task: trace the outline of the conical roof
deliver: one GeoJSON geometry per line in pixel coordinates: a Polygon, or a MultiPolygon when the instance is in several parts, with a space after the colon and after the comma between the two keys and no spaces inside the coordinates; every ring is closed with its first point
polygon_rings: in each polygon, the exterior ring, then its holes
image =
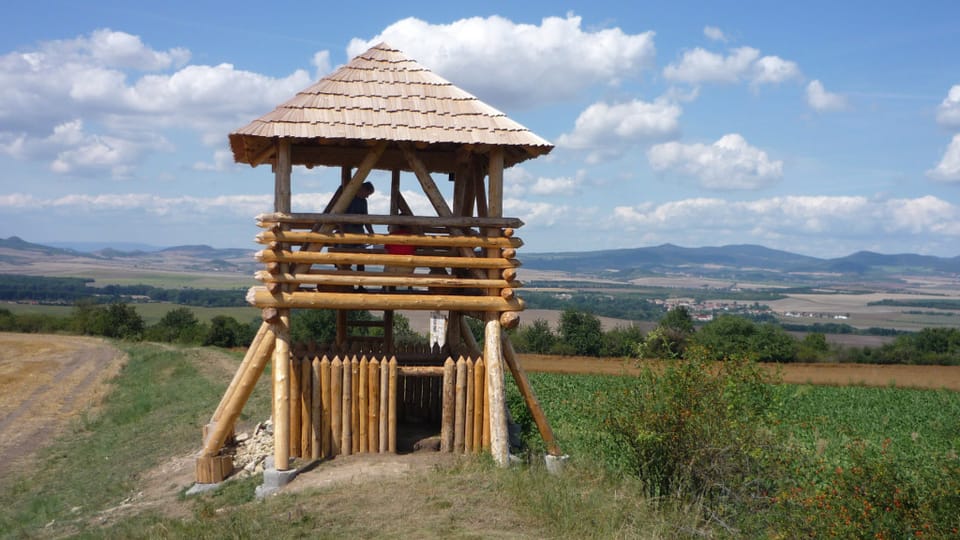
{"type": "MultiPolygon", "coordinates": [[[[421,149],[454,151],[462,145],[506,146],[505,162],[507,166],[548,153],[552,148],[551,144],[504,114],[434,73],[385,43],[375,46],[265,115],[230,134],[229,138],[236,162],[255,164],[276,138],[292,138],[295,145],[312,147],[366,148],[375,141],[396,141],[414,143],[421,149]]],[[[312,151],[294,155],[294,164],[332,164],[332,157],[324,152],[312,151]]]]}

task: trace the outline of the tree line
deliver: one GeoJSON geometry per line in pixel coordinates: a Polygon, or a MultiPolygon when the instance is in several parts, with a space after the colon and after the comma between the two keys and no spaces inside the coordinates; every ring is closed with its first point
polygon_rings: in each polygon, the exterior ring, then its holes
{"type": "MultiPolygon", "coordinates": [[[[724,314],[697,328],[685,307],[677,307],[664,315],[653,330],[645,332],[635,324],[603,331],[599,318],[590,312],[569,308],[563,311],[556,331],[541,318],[508,332],[517,352],[540,354],[671,359],[685,358],[687,349],[695,345],[715,361],[743,355],[765,362],[843,362],[885,364],[960,365],[960,328],[927,328],[915,333],[898,335],[893,342],[877,347],[842,347],[829,345],[823,332],[811,332],[800,338],[793,337],[779,324],[724,314]]],[[[208,323],[200,321],[188,307],[182,306],[170,310],[155,324],[149,326],[131,305],[119,301],[105,305],[86,300],[77,303],[69,316],[29,313],[17,315],[0,307],[0,331],[39,333],[68,333],[122,339],[227,347],[245,347],[251,342],[260,323],[258,318],[245,323],[228,316],[215,316],[208,323]]],[[[335,316],[333,310],[294,310],[291,322],[291,336],[294,342],[332,342],[335,337],[335,316]]],[[[425,343],[427,338],[412,330],[407,319],[396,313],[394,323],[394,336],[399,343],[425,343]]],[[[481,322],[467,319],[479,344],[484,339],[481,322]]],[[[383,329],[360,327],[358,335],[379,335],[383,329]]],[[[371,319],[367,311],[351,312],[355,319],[371,319]]]]}
{"type": "Polygon", "coordinates": [[[653,330],[646,333],[636,326],[620,327],[603,332],[599,319],[590,313],[569,309],[562,313],[556,333],[542,318],[511,332],[512,341],[517,352],[543,354],[668,359],[685,358],[689,349],[696,346],[699,355],[715,360],[746,356],[762,362],[833,362],[932,365],[960,365],[960,328],[928,328],[916,333],[900,333],[893,342],[877,347],[842,347],[829,344],[823,332],[811,332],[799,339],[774,322],[759,322],[743,316],[722,315],[698,328],[686,308],[678,306],[664,315],[653,330]]]}
{"type": "Polygon", "coordinates": [[[188,288],[170,289],[141,284],[129,285],[109,285],[101,287],[93,287],[94,280],[90,278],[32,276],[23,275],[5,275],[0,284],[0,301],[9,301],[18,302],[29,301],[44,304],[63,304],[70,305],[82,301],[106,304],[140,301],[169,302],[182,305],[204,307],[234,307],[246,305],[244,291],[240,289],[233,290],[188,288]]]}

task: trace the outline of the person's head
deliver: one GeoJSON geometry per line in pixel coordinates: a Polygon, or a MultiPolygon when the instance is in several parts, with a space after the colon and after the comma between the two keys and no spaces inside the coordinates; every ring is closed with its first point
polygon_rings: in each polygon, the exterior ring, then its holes
{"type": "Polygon", "coordinates": [[[374,193],[375,191],[374,185],[370,182],[364,182],[361,186],[358,192],[358,196],[364,197],[364,198],[368,197],[374,193]]]}

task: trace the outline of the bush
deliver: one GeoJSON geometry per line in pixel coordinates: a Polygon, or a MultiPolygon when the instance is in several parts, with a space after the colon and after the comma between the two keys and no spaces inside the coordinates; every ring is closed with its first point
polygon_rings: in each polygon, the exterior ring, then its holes
{"type": "Polygon", "coordinates": [[[822,460],[803,467],[794,467],[796,471],[816,470],[819,474],[784,477],[784,484],[772,500],[773,504],[768,519],[776,525],[777,532],[789,531],[792,536],[816,538],[903,538],[914,537],[957,538],[960,531],[960,467],[955,456],[936,457],[923,464],[909,463],[889,452],[889,438],[879,448],[862,441],[854,441],[847,446],[847,465],[829,465],[822,460]]]}
{"type": "Polygon", "coordinates": [[[693,346],[688,352],[688,359],[671,364],[660,375],[645,369],[634,386],[611,398],[605,425],[614,437],[628,442],[634,471],[641,479],[649,497],[671,497],[690,502],[700,501],[722,522],[763,500],[761,495],[774,487],[776,460],[780,446],[772,429],[774,404],[772,390],[766,373],[754,362],[734,356],[721,363],[707,362],[708,352],[693,346]]]}

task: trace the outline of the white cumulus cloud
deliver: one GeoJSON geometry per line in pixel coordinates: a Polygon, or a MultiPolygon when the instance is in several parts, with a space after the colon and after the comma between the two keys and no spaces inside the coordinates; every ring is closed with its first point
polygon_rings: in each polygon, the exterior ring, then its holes
{"type": "Polygon", "coordinates": [[[655,145],[648,151],[648,159],[653,170],[661,173],[672,172],[697,178],[701,186],[708,189],[723,190],[741,190],[758,189],[780,180],[783,174],[783,161],[771,160],[764,151],[752,146],[739,134],[728,134],[711,144],[683,144],[676,141],[655,145]]]}
{"type": "Polygon", "coordinates": [[[942,125],[949,127],[960,127],[960,84],[951,87],[947,95],[941,103],[937,112],[937,121],[942,125]]]}
{"type": "Polygon", "coordinates": [[[818,80],[813,80],[806,86],[806,97],[808,105],[816,111],[821,112],[841,110],[845,109],[847,105],[847,100],[843,96],[833,93],[827,91],[822,83],[818,80]]]}
{"type": "Polygon", "coordinates": [[[789,80],[803,78],[797,63],[772,55],[760,57],[760,51],[754,48],[745,46],[732,49],[727,56],[698,47],[684,52],[679,61],[668,65],[663,69],[663,75],[667,80],[697,85],[704,83],[724,83],[728,84],[746,81],[755,88],[764,84],[778,84],[789,80]]]}
{"type": "Polygon", "coordinates": [[[592,104],[579,115],[571,133],[561,135],[557,140],[557,145],[574,150],[589,150],[588,162],[596,162],[605,157],[617,157],[630,148],[640,143],[663,139],[675,136],[679,131],[679,118],[682,112],[681,106],[664,98],[651,103],[640,100],[611,104],[601,102],[592,104]]]}
{"type": "Polygon", "coordinates": [[[709,39],[715,41],[724,42],[728,41],[725,35],[721,29],[716,27],[710,26],[705,26],[703,32],[705,36],[709,39]]]}
{"type": "Polygon", "coordinates": [[[925,247],[938,247],[955,243],[960,234],[960,206],[933,196],[925,196],[909,199],[889,199],[860,196],[786,196],[742,201],[732,201],[716,198],[695,198],[655,204],[616,207],[610,219],[611,226],[644,234],[649,242],[661,241],[665,238],[688,245],[721,245],[727,243],[761,243],[793,251],[821,253],[831,250],[846,254],[875,244],[877,238],[883,238],[883,244],[874,248],[886,252],[910,251],[922,252],[925,247]],[[917,243],[919,238],[926,246],[917,243]]]}
{"type": "Polygon", "coordinates": [[[207,143],[223,145],[225,133],[262,114],[309,84],[311,78],[304,69],[279,79],[237,69],[231,65],[187,65],[190,55],[186,49],[154,50],[134,35],[103,29],[77,39],[43,42],[33,49],[0,54],[0,149],[13,157],[47,160],[50,168],[56,172],[73,174],[86,169],[110,169],[115,176],[128,174],[147,153],[170,150],[161,130],[170,127],[192,129],[207,143]],[[54,135],[65,126],[78,121],[83,125],[83,135],[69,140],[54,135]]]}
{"type": "Polygon", "coordinates": [[[934,168],[927,171],[927,175],[933,179],[946,182],[960,182],[960,134],[956,134],[952,139],[939,164],[934,168]]]}
{"type": "Polygon", "coordinates": [[[652,67],[655,56],[654,32],[628,34],[618,28],[583,30],[581,17],[569,14],[565,17],[546,17],[539,25],[519,24],[499,16],[462,18],[448,24],[432,24],[413,17],[397,21],[369,40],[353,39],[347,49],[348,56],[353,57],[381,41],[385,41],[466,90],[501,107],[524,107],[567,99],[594,84],[615,84],[623,77],[636,77],[644,70],[652,67]]]}

